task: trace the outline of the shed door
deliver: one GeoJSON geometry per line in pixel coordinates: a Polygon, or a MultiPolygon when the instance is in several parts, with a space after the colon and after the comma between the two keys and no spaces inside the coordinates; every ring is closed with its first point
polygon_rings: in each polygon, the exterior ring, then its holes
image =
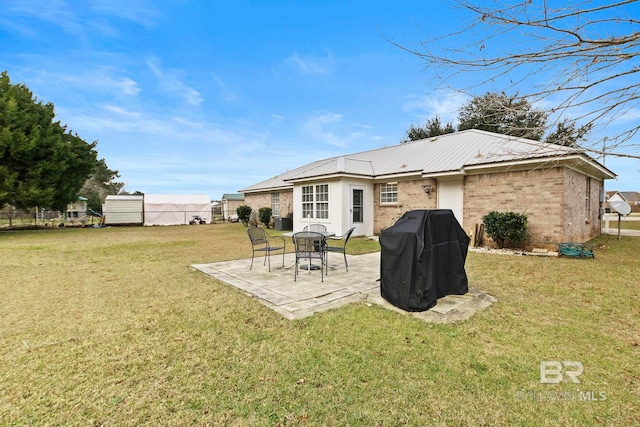
{"type": "Polygon", "coordinates": [[[462,179],[457,181],[438,181],[438,209],[451,209],[461,226],[464,227],[463,220],[463,183],[462,179]]]}

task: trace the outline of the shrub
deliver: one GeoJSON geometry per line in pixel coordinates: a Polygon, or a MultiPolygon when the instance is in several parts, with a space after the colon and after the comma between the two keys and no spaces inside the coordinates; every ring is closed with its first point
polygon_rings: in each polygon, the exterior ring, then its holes
{"type": "Polygon", "coordinates": [[[254,211],[252,211],[249,216],[248,225],[255,227],[258,227],[259,223],[259,217],[258,212],[254,211]]]}
{"type": "Polygon", "coordinates": [[[507,242],[512,243],[525,241],[528,237],[527,230],[527,216],[524,214],[520,214],[513,212],[499,212],[493,211],[482,217],[486,234],[494,240],[499,248],[504,248],[507,242]]]}
{"type": "Polygon", "coordinates": [[[236,210],[236,212],[240,221],[246,226],[247,226],[249,222],[249,218],[252,210],[252,208],[246,205],[240,205],[236,210]]]}
{"type": "Polygon", "coordinates": [[[259,208],[259,212],[258,210],[260,222],[261,222],[267,227],[265,228],[270,228],[270,224],[272,216],[272,208],[268,207],[259,208]]]}

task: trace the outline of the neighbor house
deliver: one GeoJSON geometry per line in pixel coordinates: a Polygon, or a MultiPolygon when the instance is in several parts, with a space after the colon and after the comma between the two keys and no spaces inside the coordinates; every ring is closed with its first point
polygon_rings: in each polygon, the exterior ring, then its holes
{"type": "Polygon", "coordinates": [[[325,224],[329,230],[341,233],[352,227],[357,228],[353,235],[368,236],[378,234],[406,211],[417,209],[451,209],[464,229],[471,235],[489,211],[512,211],[528,215],[529,244],[552,246],[559,242],[583,242],[599,233],[600,204],[604,199],[604,180],[614,178],[615,174],[579,149],[572,148],[477,130],[459,132],[358,153],[318,160],[243,189],[244,203],[255,209],[268,206],[281,215],[293,214],[293,230],[300,230],[309,222],[325,224]]]}
{"type": "Polygon", "coordinates": [[[611,202],[619,201],[623,201],[627,203],[631,207],[631,211],[635,213],[640,212],[640,192],[630,191],[607,191],[606,194],[606,201],[605,208],[609,208],[611,202]]]}
{"type": "Polygon", "coordinates": [[[87,214],[87,210],[88,200],[87,198],[82,196],[78,196],[78,199],[74,203],[68,204],[66,210],[65,214],[65,218],[72,221],[84,218],[86,218],[87,214]]]}
{"type": "Polygon", "coordinates": [[[222,214],[224,219],[228,219],[232,215],[236,215],[236,210],[239,206],[244,205],[244,194],[223,194],[221,201],[222,209],[222,214]]]}

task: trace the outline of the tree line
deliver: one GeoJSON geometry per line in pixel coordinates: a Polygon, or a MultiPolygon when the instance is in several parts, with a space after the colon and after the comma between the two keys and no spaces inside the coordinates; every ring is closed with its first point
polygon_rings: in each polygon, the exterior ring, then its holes
{"type": "Polygon", "coordinates": [[[451,122],[444,124],[438,116],[426,120],[425,125],[411,125],[401,142],[404,143],[469,129],[476,129],[572,147],[578,147],[581,141],[585,140],[592,126],[591,124],[578,126],[575,121],[565,120],[556,124],[555,128],[548,126],[549,116],[548,112],[534,108],[527,99],[521,98],[516,94],[510,96],[504,93],[488,92],[484,95],[474,97],[460,108],[458,115],[458,123],[455,127],[451,122]]]}
{"type": "Polygon", "coordinates": [[[114,180],[119,177],[118,171],[109,169],[104,159],[99,159],[96,148],[97,140],[89,143],[55,119],[54,105],[37,99],[25,84],[12,84],[6,70],[0,74],[0,208],[6,205],[11,205],[18,209],[28,211],[37,207],[65,212],[67,204],[77,201],[80,194],[88,198],[88,207],[98,211],[107,194],[118,194],[125,185],[114,180]]]}
{"type": "Polygon", "coordinates": [[[548,136],[548,142],[563,141],[566,134],[578,141],[589,131],[595,130],[600,136],[580,144],[582,148],[594,154],[639,159],[637,135],[640,130],[640,123],[637,119],[640,96],[640,20],[637,12],[638,0],[622,0],[607,2],[580,0],[574,2],[522,0],[518,1],[496,0],[489,2],[466,0],[447,0],[461,11],[461,26],[448,33],[427,35],[415,49],[390,40],[394,45],[418,57],[427,69],[435,71],[435,77],[429,81],[434,89],[444,88],[469,92],[480,87],[500,85],[504,90],[520,92],[518,98],[537,105],[548,105],[542,113],[560,123],[548,136]],[[567,116],[585,125],[578,128],[574,122],[562,121],[567,116]]]}

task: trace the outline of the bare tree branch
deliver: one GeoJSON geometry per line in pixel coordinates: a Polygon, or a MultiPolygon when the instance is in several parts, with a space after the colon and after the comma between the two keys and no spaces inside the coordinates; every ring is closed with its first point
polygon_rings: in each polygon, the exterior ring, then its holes
{"type": "Polygon", "coordinates": [[[591,152],[623,157],[640,158],[640,143],[632,141],[640,129],[640,23],[638,17],[638,0],[621,0],[606,4],[589,0],[573,3],[556,0],[523,0],[514,4],[505,0],[495,0],[490,7],[475,4],[470,0],[453,0],[460,7],[468,11],[474,19],[470,24],[457,31],[420,41],[418,48],[409,48],[393,41],[391,43],[419,57],[427,67],[437,71],[438,87],[450,87],[456,85],[457,77],[464,77],[465,87],[455,89],[467,92],[482,87],[500,85],[502,91],[512,89],[533,104],[548,105],[552,103],[557,106],[548,109],[558,123],[568,119],[577,120],[605,134],[611,132],[607,137],[583,147],[591,152]],[[469,74],[476,74],[480,77],[473,84],[469,84],[469,74]],[[603,139],[606,144],[605,153],[593,146],[602,146],[603,139]],[[611,131],[614,126],[619,128],[623,120],[625,128],[611,131]]]}

